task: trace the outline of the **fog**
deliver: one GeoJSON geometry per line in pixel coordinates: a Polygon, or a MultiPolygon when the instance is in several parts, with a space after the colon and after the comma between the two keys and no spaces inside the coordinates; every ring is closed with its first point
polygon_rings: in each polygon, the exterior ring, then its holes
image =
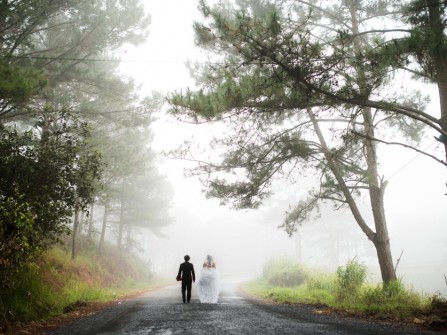
{"type": "MultiPolygon", "coordinates": [[[[367,264],[371,272],[370,281],[379,280],[377,262],[373,246],[362,233],[347,210],[343,209],[335,211],[330,207],[324,209],[321,218],[301,227],[298,236],[288,237],[286,233],[278,228],[290,203],[305,194],[306,188],[287,188],[280,184],[275,187],[277,191],[259,210],[237,211],[219,205],[218,200],[206,199],[198,179],[184,177],[184,167],[191,167],[191,163],[159,157],[159,171],[166,175],[174,190],[171,208],[173,223],[162,231],[163,237],[142,230],[141,241],[145,248],[143,257],[150,261],[154,270],[173,279],[184,255],[189,253],[192,263],[200,266],[207,254],[212,254],[222,275],[228,276],[253,277],[260,275],[265,260],[277,257],[291,257],[311,266],[322,267],[331,271],[354,257],[367,264]],[[325,238],[334,239],[334,236],[342,236],[345,231],[354,236],[349,242],[341,241],[336,256],[325,243],[325,238]]],[[[380,153],[381,168],[389,183],[385,197],[385,204],[394,262],[401,256],[397,269],[397,276],[419,291],[447,293],[447,284],[444,277],[447,272],[447,251],[445,247],[447,236],[447,171],[439,163],[402,148],[387,148],[380,153]]],[[[145,44],[133,49],[129,48],[123,56],[121,71],[134,78],[141,86],[142,94],[148,94],[154,90],[164,93],[194,85],[185,65],[186,61],[204,61],[204,55],[195,47],[192,26],[193,20],[199,19],[196,1],[164,0],[147,2],[147,10],[153,15],[149,38],[145,44]]],[[[176,148],[183,140],[193,138],[198,142],[206,143],[214,132],[205,125],[198,126],[183,124],[161,113],[153,127],[154,135],[153,148],[160,153],[176,148]]],[[[444,149],[429,135],[426,144],[428,153],[439,153],[444,149]]],[[[428,87],[434,96],[433,101],[437,101],[435,87],[428,87]]]]}

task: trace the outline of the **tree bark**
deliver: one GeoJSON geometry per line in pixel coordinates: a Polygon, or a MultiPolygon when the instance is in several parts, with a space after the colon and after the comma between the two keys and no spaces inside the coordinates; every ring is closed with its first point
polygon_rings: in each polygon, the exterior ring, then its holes
{"type": "MultiPolygon", "coordinates": [[[[377,187],[373,182],[378,180],[377,173],[377,164],[374,160],[375,155],[367,157],[368,172],[375,174],[369,180],[369,186],[370,198],[376,232],[373,231],[368,225],[361,214],[359,209],[342,176],[335,160],[325,140],[316,118],[311,110],[308,110],[308,114],[313,125],[329,167],[336,179],[339,186],[345,197],[347,203],[358,225],[375,246],[383,282],[387,283],[397,278],[394,270],[389,238],[384,214],[383,195],[383,188],[377,187]]],[[[365,151],[370,150],[375,153],[374,147],[371,147],[365,151]]],[[[369,141],[372,146],[375,144],[369,141]]]]}
{"type": "MultiPolygon", "coordinates": [[[[433,64],[435,73],[435,78],[438,89],[441,115],[439,122],[441,129],[447,134],[447,63],[445,59],[445,52],[444,48],[447,43],[447,39],[444,33],[444,26],[443,21],[444,19],[440,10],[440,4],[438,0],[427,0],[426,3],[428,10],[429,16],[430,42],[431,46],[429,50],[431,60],[433,64]]],[[[445,150],[446,160],[447,163],[447,137],[446,135],[443,142],[445,150]]]]}
{"type": "Polygon", "coordinates": [[[71,259],[74,260],[76,259],[77,255],[77,238],[79,227],[79,210],[77,209],[75,209],[74,219],[73,222],[72,241],[72,248],[71,259]]]}
{"type": "Polygon", "coordinates": [[[373,215],[376,232],[375,237],[372,241],[376,249],[382,276],[382,280],[386,283],[396,279],[396,275],[393,263],[384,207],[384,194],[386,183],[379,183],[377,156],[375,142],[370,139],[375,138],[373,122],[371,112],[369,108],[365,108],[362,113],[365,130],[367,137],[364,141],[366,150],[365,151],[366,156],[370,203],[373,215]]]}
{"type": "MultiPolygon", "coordinates": [[[[364,131],[367,137],[363,139],[365,150],[365,154],[367,166],[368,189],[371,208],[373,215],[375,230],[374,238],[372,240],[377,252],[382,279],[386,283],[396,280],[396,274],[394,269],[389,237],[386,220],[383,200],[386,184],[380,181],[378,170],[378,162],[376,148],[376,144],[373,140],[375,137],[374,123],[371,108],[367,107],[363,107],[361,111],[363,119],[364,131]]],[[[359,87],[359,92],[361,96],[368,97],[369,87],[363,68],[356,66],[357,79],[359,87]]],[[[355,36],[359,36],[359,24],[357,18],[358,9],[356,0],[351,0],[349,4],[350,7],[352,31],[355,36]]],[[[361,55],[361,36],[359,39],[355,39],[353,43],[356,55],[361,55]]]]}
{"type": "MultiPolygon", "coordinates": [[[[437,82],[440,101],[440,103],[441,117],[439,122],[441,127],[443,131],[447,133],[447,69],[445,69],[443,74],[438,76],[438,84],[437,82]]],[[[447,163],[447,136],[445,136],[443,141],[445,152],[446,157],[445,158],[447,163]]]]}
{"type": "Polygon", "coordinates": [[[107,219],[109,208],[108,203],[107,201],[104,205],[104,209],[102,225],[100,240],[98,245],[97,254],[102,254],[104,249],[104,244],[106,229],[107,223],[107,219]]]}
{"type": "Polygon", "coordinates": [[[121,250],[122,248],[123,233],[124,225],[125,207],[125,202],[123,201],[121,201],[120,216],[119,227],[117,245],[118,245],[118,249],[121,250]]]}
{"type": "Polygon", "coordinates": [[[307,112],[318,138],[329,167],[337,181],[339,186],[354,217],[357,223],[368,238],[373,241],[375,237],[375,233],[368,225],[362,216],[360,211],[341,174],[338,168],[321,130],[313,112],[309,108],[307,112]]]}
{"type": "Polygon", "coordinates": [[[88,230],[88,238],[91,239],[93,238],[93,233],[94,227],[93,223],[95,222],[93,220],[94,204],[91,204],[90,207],[89,219],[88,230]]]}
{"type": "Polygon", "coordinates": [[[126,244],[126,250],[129,251],[131,250],[131,226],[129,223],[127,226],[126,244]]]}

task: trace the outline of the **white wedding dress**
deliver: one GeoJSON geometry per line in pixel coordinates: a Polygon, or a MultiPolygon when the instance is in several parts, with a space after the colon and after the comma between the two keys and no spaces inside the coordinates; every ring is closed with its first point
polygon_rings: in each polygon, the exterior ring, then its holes
{"type": "Polygon", "coordinates": [[[212,267],[203,267],[200,276],[198,283],[198,293],[201,303],[217,303],[219,298],[220,290],[220,284],[218,271],[212,267]]]}

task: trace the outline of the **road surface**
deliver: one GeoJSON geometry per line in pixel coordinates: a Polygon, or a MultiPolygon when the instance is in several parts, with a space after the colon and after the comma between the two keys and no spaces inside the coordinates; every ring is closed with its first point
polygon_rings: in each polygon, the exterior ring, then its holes
{"type": "Polygon", "coordinates": [[[154,334],[204,334],[208,335],[221,334],[261,335],[266,334],[323,335],[349,335],[358,334],[377,335],[381,334],[388,335],[410,335],[441,334],[436,332],[424,331],[418,328],[414,328],[383,324],[375,322],[337,317],[315,313],[312,306],[290,306],[267,303],[245,298],[239,295],[236,281],[223,281],[219,304],[203,304],[198,300],[194,290],[198,288],[194,284],[191,304],[183,304],[180,291],[180,284],[167,287],[147,294],[135,300],[124,301],[91,316],[79,319],[68,325],[49,334],[53,335],[110,335],[127,334],[131,335],[154,334]]]}

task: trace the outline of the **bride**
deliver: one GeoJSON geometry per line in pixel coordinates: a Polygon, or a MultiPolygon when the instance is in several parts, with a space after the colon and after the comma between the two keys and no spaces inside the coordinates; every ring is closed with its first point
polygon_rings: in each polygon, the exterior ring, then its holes
{"type": "Polygon", "coordinates": [[[220,291],[220,287],[219,276],[217,271],[216,266],[211,255],[207,255],[201,271],[200,277],[198,283],[198,292],[199,298],[202,303],[217,303],[220,291]]]}

